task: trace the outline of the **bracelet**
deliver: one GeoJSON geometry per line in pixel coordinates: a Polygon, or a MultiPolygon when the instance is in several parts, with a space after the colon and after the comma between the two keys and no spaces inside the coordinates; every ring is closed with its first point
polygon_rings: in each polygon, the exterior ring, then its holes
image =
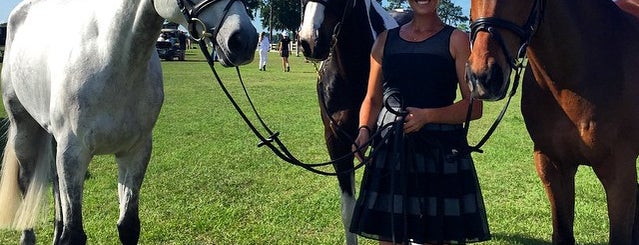
{"type": "Polygon", "coordinates": [[[369,135],[372,133],[372,129],[368,126],[367,125],[363,125],[358,128],[358,132],[362,129],[366,129],[369,135]]]}

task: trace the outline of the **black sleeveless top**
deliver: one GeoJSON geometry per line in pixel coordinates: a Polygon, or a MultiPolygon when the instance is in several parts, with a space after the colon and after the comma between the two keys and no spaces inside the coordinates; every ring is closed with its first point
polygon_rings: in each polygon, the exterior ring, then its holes
{"type": "Polygon", "coordinates": [[[450,38],[454,28],[447,24],[441,31],[421,42],[412,42],[402,39],[399,34],[400,27],[389,30],[385,45],[382,63],[382,69],[384,80],[383,86],[385,95],[389,90],[395,90],[400,93],[403,107],[436,108],[447,106],[454,103],[458,82],[454,60],[449,51],[450,38]]]}

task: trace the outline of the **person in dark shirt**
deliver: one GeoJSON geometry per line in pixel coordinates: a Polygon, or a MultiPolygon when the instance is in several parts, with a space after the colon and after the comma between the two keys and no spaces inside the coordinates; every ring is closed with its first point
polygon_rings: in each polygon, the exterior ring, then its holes
{"type": "Polygon", "coordinates": [[[288,36],[288,32],[283,32],[283,37],[280,41],[279,46],[279,52],[282,59],[282,67],[283,71],[288,72],[290,72],[290,65],[288,59],[290,51],[290,48],[291,40],[288,36]]]}
{"type": "MultiPolygon", "coordinates": [[[[481,118],[482,112],[482,103],[470,100],[470,90],[464,79],[465,64],[470,52],[468,34],[443,23],[436,11],[440,0],[408,0],[413,12],[413,17],[408,23],[380,34],[372,49],[367,93],[360,110],[360,126],[354,149],[365,146],[375,129],[381,130],[381,137],[375,137],[370,161],[366,166],[359,196],[354,210],[350,231],[368,238],[379,240],[381,244],[400,243],[441,244],[462,244],[490,240],[490,234],[483,199],[463,127],[469,104],[473,103],[471,119],[481,118]],[[457,89],[460,89],[461,99],[456,99],[457,89]]],[[[363,155],[357,154],[358,159],[363,160],[363,155]]]]}

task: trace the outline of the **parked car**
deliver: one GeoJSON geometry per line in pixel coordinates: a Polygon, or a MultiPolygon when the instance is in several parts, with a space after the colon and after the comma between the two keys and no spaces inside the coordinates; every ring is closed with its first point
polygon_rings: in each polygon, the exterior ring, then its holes
{"type": "Polygon", "coordinates": [[[185,60],[185,56],[186,42],[184,37],[181,36],[186,35],[181,31],[177,29],[162,29],[160,36],[156,44],[156,49],[160,58],[166,60],[172,60],[176,58],[181,61],[185,60]]]}

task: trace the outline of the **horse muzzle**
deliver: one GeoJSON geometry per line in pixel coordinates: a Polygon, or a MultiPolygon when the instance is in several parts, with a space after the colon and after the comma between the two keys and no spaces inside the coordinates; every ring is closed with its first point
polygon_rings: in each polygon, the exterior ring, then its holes
{"type": "Polygon", "coordinates": [[[312,32],[300,32],[300,44],[302,51],[303,55],[308,59],[312,61],[322,61],[328,58],[329,54],[329,47],[330,43],[326,42],[321,39],[317,33],[317,30],[312,32]]]}
{"type": "Polygon", "coordinates": [[[216,51],[221,64],[225,67],[230,67],[244,65],[253,61],[258,41],[258,33],[252,25],[242,25],[238,28],[227,28],[229,29],[222,28],[219,35],[216,38],[216,51]]]}
{"type": "Polygon", "coordinates": [[[490,64],[484,69],[478,71],[474,71],[470,62],[466,63],[466,76],[471,92],[472,98],[489,101],[496,101],[505,98],[509,84],[510,70],[509,68],[505,74],[501,66],[494,64],[490,64]]]}

